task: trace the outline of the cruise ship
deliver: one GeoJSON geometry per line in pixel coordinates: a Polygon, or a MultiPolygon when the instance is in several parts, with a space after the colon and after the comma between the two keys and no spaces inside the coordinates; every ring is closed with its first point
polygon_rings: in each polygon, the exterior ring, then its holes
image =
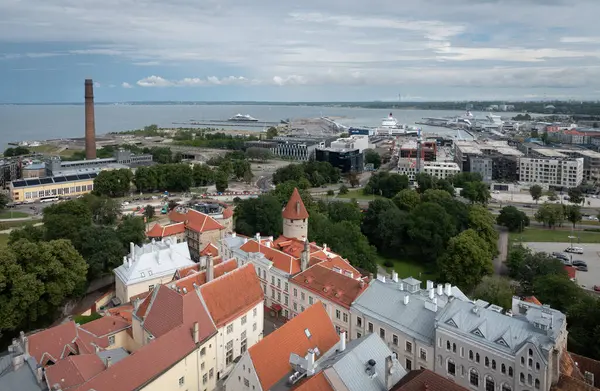
{"type": "Polygon", "coordinates": [[[258,122],[258,119],[254,118],[247,114],[244,115],[240,114],[236,114],[236,115],[228,119],[228,121],[237,122],[258,122]]]}
{"type": "Polygon", "coordinates": [[[391,112],[388,117],[383,119],[380,126],[376,130],[378,135],[398,136],[405,135],[418,135],[418,128],[411,127],[400,123],[394,118],[391,112]]]}

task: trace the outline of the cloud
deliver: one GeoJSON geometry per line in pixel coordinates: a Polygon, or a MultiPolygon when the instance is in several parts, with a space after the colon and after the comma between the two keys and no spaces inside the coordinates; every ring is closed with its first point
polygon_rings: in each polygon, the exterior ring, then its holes
{"type": "Polygon", "coordinates": [[[121,85],[122,89],[123,88],[129,89],[134,87],[133,86],[127,82],[123,82],[121,85]]]}
{"type": "Polygon", "coordinates": [[[258,85],[263,83],[256,79],[249,79],[242,77],[231,76],[220,78],[214,76],[210,76],[205,78],[195,77],[189,77],[178,80],[168,80],[159,76],[152,75],[137,81],[136,85],[143,87],[194,87],[226,85],[258,85]]]}

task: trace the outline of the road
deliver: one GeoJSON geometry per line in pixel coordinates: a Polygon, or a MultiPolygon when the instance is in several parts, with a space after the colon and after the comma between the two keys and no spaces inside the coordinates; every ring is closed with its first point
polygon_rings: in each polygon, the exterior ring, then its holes
{"type": "Polygon", "coordinates": [[[493,265],[495,274],[500,275],[505,275],[507,272],[506,261],[508,252],[509,234],[507,229],[503,227],[496,227],[498,231],[499,235],[498,240],[498,249],[499,253],[497,257],[493,261],[493,265]]]}

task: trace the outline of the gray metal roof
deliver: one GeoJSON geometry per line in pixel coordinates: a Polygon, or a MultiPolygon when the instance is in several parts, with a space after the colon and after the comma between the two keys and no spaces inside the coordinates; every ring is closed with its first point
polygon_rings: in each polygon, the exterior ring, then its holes
{"type": "Polygon", "coordinates": [[[102,351],[100,351],[96,353],[100,359],[102,359],[106,366],[107,359],[109,356],[112,364],[114,364],[129,356],[129,353],[123,348],[115,348],[117,349],[113,349],[102,351]]]}
{"type": "MultiPolygon", "coordinates": [[[[434,330],[436,312],[431,309],[435,307],[429,297],[429,291],[425,289],[420,289],[412,293],[402,289],[403,283],[398,283],[388,280],[384,282],[376,279],[371,282],[368,287],[351,306],[351,310],[354,314],[358,312],[377,321],[388,325],[414,338],[432,345],[435,337],[435,328],[434,330]],[[409,298],[408,304],[404,304],[404,298],[407,294],[409,298]],[[431,308],[426,308],[427,304],[431,308]]],[[[437,311],[448,303],[448,296],[444,293],[440,295],[434,288],[434,297],[437,302],[437,311]]],[[[458,287],[451,287],[452,295],[461,300],[469,300],[458,287]]]]}
{"type": "Polygon", "coordinates": [[[520,350],[525,343],[530,342],[546,351],[555,345],[557,339],[566,322],[565,315],[558,311],[545,307],[516,300],[513,304],[513,317],[481,306],[476,303],[453,300],[437,315],[438,328],[445,328],[460,335],[465,339],[485,344],[492,348],[514,355],[520,350]],[[544,330],[534,324],[547,324],[549,330],[544,330]]]}
{"type": "Polygon", "coordinates": [[[17,371],[14,371],[12,362],[13,354],[10,353],[0,358],[0,391],[13,391],[17,390],[22,391],[41,391],[43,389],[37,381],[35,374],[35,370],[36,364],[34,359],[30,357],[17,371]]]}

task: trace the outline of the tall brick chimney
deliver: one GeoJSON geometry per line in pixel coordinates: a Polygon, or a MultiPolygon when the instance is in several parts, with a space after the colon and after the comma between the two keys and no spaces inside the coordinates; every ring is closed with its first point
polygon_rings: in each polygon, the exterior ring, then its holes
{"type": "Polygon", "coordinates": [[[93,79],[86,79],[85,82],[85,143],[86,159],[96,159],[95,127],[94,105],[93,84],[93,79]]]}

